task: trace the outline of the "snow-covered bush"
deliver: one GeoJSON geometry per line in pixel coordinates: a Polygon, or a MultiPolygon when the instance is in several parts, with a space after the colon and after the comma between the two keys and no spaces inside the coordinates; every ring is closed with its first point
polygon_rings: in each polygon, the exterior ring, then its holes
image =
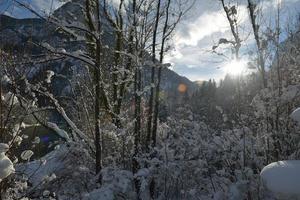
{"type": "Polygon", "coordinates": [[[259,192],[259,173],[264,163],[263,149],[261,149],[255,134],[247,127],[232,130],[216,131],[212,129],[204,123],[195,119],[198,118],[191,113],[187,107],[182,108],[178,108],[178,114],[169,118],[166,124],[161,124],[160,133],[160,141],[158,147],[158,156],[154,159],[150,161],[152,167],[150,169],[157,182],[158,198],[175,199],[228,199],[237,200],[245,198],[258,198],[259,192]]]}
{"type": "Polygon", "coordinates": [[[101,173],[102,179],[102,183],[101,187],[92,191],[88,193],[84,194],[84,200],[105,200],[126,199],[136,199],[136,194],[135,189],[133,185],[133,174],[129,171],[117,169],[109,168],[104,168],[101,173]]]}

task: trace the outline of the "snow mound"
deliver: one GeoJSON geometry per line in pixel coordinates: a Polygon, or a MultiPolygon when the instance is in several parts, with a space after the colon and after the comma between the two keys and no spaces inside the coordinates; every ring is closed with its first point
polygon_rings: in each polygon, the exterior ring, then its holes
{"type": "Polygon", "coordinates": [[[292,112],[291,117],[294,121],[296,121],[300,126],[300,107],[298,108],[292,112]]]}
{"type": "Polygon", "coordinates": [[[300,160],[291,160],[287,161],[280,161],[272,163],[263,168],[260,175],[264,184],[267,188],[269,190],[275,194],[279,195],[283,195],[287,196],[296,195],[300,198],[300,189],[299,191],[300,185],[300,160]]]}

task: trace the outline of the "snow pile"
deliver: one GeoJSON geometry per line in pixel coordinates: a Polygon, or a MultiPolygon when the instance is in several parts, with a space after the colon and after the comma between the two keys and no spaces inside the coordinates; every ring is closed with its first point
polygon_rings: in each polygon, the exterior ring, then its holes
{"type": "Polygon", "coordinates": [[[89,193],[85,194],[84,200],[105,200],[126,199],[131,200],[136,199],[136,197],[133,184],[133,176],[131,172],[130,171],[114,169],[112,168],[106,168],[101,171],[102,177],[102,184],[101,188],[95,190],[89,193]]]}
{"type": "Polygon", "coordinates": [[[300,108],[298,108],[292,112],[291,117],[291,118],[299,124],[300,124],[300,108]]]}
{"type": "Polygon", "coordinates": [[[94,162],[89,153],[83,146],[75,143],[70,143],[59,146],[57,146],[54,151],[50,152],[39,160],[20,164],[16,167],[19,172],[28,177],[28,181],[32,187],[28,189],[27,193],[28,193],[32,196],[42,196],[44,191],[50,191],[50,196],[54,194],[59,199],[81,199],[82,194],[87,193],[87,188],[96,188],[90,184],[94,177],[94,162]]]}
{"type": "Polygon", "coordinates": [[[9,148],[8,144],[0,143],[0,182],[4,179],[8,177],[10,174],[14,173],[15,170],[12,162],[11,161],[5,154],[9,148]]]}
{"type": "Polygon", "coordinates": [[[294,196],[300,197],[300,189],[299,191],[300,185],[300,160],[291,160],[287,161],[280,161],[272,163],[263,168],[260,175],[261,175],[262,180],[266,188],[272,192],[277,196],[283,196],[287,197],[294,196]]]}

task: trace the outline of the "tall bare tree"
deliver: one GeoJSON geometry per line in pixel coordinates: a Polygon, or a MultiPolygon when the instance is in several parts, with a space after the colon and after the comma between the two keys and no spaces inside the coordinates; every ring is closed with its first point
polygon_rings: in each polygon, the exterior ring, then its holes
{"type": "MultiPolygon", "coordinates": [[[[155,78],[155,73],[156,69],[155,64],[157,63],[156,56],[157,37],[158,31],[158,27],[160,19],[161,0],[158,0],[157,4],[156,5],[156,14],[152,38],[153,36],[152,45],[152,61],[153,63],[151,69],[151,85],[149,103],[148,110],[147,135],[146,144],[147,146],[151,144],[151,137],[153,118],[153,110],[154,98],[155,78]]],[[[152,144],[153,146],[153,142],[152,140],[152,144]]]]}
{"type": "Polygon", "coordinates": [[[233,45],[235,57],[236,60],[239,60],[240,58],[239,54],[241,46],[241,40],[239,34],[238,24],[237,19],[237,9],[235,5],[231,6],[228,7],[225,3],[225,0],[221,0],[222,6],[227,18],[228,22],[230,26],[230,29],[234,39],[234,41],[230,41],[226,40],[225,43],[230,43],[233,45]]]}
{"type": "Polygon", "coordinates": [[[251,22],[252,28],[258,51],[258,55],[259,71],[261,74],[263,86],[265,89],[267,86],[267,81],[265,67],[264,48],[262,40],[259,34],[259,29],[260,27],[258,23],[257,22],[257,11],[258,13],[257,5],[252,0],[248,0],[248,8],[251,22]]]}

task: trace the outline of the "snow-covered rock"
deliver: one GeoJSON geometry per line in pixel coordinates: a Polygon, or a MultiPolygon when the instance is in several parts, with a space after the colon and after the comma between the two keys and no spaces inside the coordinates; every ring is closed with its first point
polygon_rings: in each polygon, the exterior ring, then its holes
{"type": "Polygon", "coordinates": [[[15,170],[12,162],[5,154],[9,148],[8,144],[0,143],[0,182],[4,179],[8,177],[11,174],[15,172],[15,170]]]}
{"type": "Polygon", "coordinates": [[[285,199],[291,196],[295,196],[300,197],[300,164],[300,160],[289,160],[287,161],[280,161],[272,163],[263,168],[260,175],[264,184],[267,189],[277,196],[286,197],[285,199]]]}
{"type": "Polygon", "coordinates": [[[291,117],[294,121],[296,121],[300,126],[300,107],[296,109],[292,112],[291,117]]]}

